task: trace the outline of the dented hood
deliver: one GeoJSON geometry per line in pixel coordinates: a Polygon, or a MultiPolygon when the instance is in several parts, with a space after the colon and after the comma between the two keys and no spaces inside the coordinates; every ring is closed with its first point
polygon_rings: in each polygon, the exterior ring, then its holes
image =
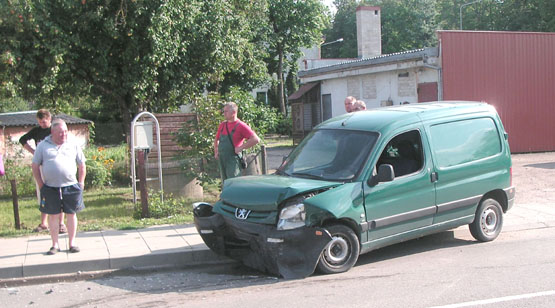
{"type": "Polygon", "coordinates": [[[239,207],[247,209],[255,209],[259,211],[269,211],[276,210],[278,205],[283,201],[289,198],[299,194],[341,185],[341,183],[308,179],[275,175],[262,175],[258,176],[251,176],[239,177],[226,180],[220,198],[226,203],[239,207]]]}

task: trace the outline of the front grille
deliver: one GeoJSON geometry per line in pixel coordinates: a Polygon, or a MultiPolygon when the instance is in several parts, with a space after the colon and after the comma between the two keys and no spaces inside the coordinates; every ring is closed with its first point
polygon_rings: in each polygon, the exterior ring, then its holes
{"type": "MultiPolygon", "coordinates": [[[[270,220],[275,221],[275,216],[276,218],[277,212],[275,211],[261,211],[251,210],[251,211],[246,221],[253,221],[260,222],[270,220]]],[[[221,205],[221,210],[231,216],[235,217],[235,212],[237,208],[241,208],[225,202],[224,201],[221,205]]]]}

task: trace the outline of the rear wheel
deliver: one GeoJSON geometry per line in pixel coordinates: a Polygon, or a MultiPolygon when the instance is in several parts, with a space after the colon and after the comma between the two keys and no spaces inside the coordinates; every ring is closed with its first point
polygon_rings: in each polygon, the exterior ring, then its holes
{"type": "Polygon", "coordinates": [[[494,240],[499,234],[502,228],[503,222],[503,211],[498,201],[494,199],[485,199],[480,204],[476,212],[474,221],[469,226],[470,232],[475,239],[479,241],[485,242],[494,240]]]}
{"type": "Polygon", "coordinates": [[[327,274],[346,272],[356,263],[360,252],[360,246],[358,238],[352,229],[344,225],[337,224],[326,228],[331,235],[332,239],[324,249],[321,254],[317,267],[320,272],[327,274]]]}

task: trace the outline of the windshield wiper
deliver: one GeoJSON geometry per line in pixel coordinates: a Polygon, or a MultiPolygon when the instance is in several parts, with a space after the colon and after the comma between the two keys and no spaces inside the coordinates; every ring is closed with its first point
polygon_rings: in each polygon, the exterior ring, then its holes
{"type": "Polygon", "coordinates": [[[275,172],[276,175],[281,175],[290,176],[289,174],[280,169],[277,169],[275,172]]]}
{"type": "Polygon", "coordinates": [[[323,178],[322,176],[319,176],[307,173],[299,172],[295,172],[290,175],[295,176],[306,178],[320,180],[324,179],[323,178]]]}

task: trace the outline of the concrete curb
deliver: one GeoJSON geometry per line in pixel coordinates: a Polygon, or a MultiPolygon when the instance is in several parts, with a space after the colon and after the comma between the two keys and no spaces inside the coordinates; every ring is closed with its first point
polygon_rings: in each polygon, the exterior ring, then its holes
{"type": "Polygon", "coordinates": [[[114,230],[78,233],[77,240],[82,251],[74,254],[68,252],[67,234],[60,237],[60,252],[52,256],[44,255],[50,246],[50,236],[44,235],[18,238],[0,239],[0,279],[12,279],[64,274],[75,274],[81,272],[115,270],[130,270],[178,267],[235,262],[230,259],[215,254],[205,245],[193,225],[165,225],[136,230],[114,230]]]}

